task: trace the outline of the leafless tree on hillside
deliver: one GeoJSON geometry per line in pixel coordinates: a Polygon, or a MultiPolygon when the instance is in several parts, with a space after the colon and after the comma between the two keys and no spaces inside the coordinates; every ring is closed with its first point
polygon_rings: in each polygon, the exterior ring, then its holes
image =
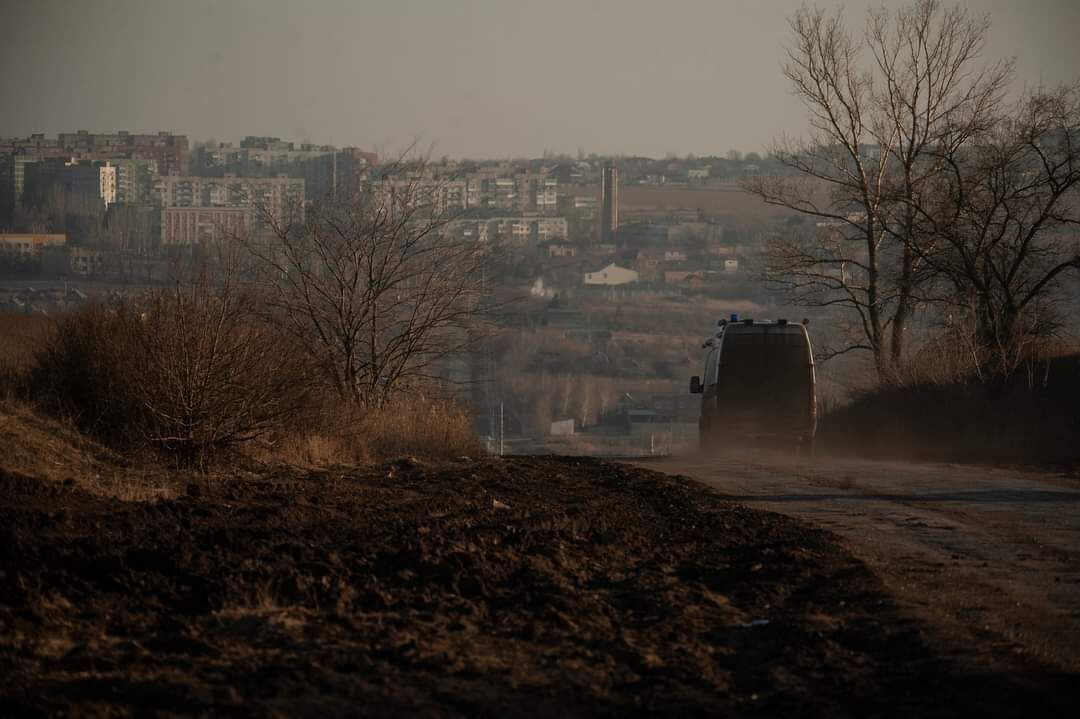
{"type": "Polygon", "coordinates": [[[957,140],[980,127],[998,102],[1012,71],[1009,62],[981,68],[976,65],[989,24],[959,8],[944,9],[938,0],[920,0],[899,12],[872,12],[861,36],[850,34],[839,14],[803,8],[791,20],[793,39],[783,71],[807,110],[811,130],[808,138],[776,142],[770,152],[793,173],[785,176],[754,175],[744,180],[745,189],[767,201],[817,218],[820,231],[778,239],[768,251],[768,276],[802,305],[843,309],[851,332],[831,354],[862,350],[871,353],[880,379],[889,378],[904,359],[907,329],[918,300],[917,288],[922,278],[919,254],[912,248],[918,226],[912,209],[943,165],[929,160],[948,129],[948,138],[957,140]]]}
{"type": "Polygon", "coordinates": [[[912,208],[922,229],[920,236],[935,238],[933,242],[914,244],[919,256],[942,283],[935,300],[947,306],[951,316],[971,324],[971,342],[985,362],[988,375],[1007,379],[1029,353],[1028,348],[1051,333],[1061,318],[1058,288],[1067,275],[1080,276],[1080,241],[1076,229],[1080,222],[1080,84],[1051,90],[1034,91],[1009,112],[964,141],[941,147],[939,157],[948,169],[936,177],[925,200],[912,208]]]}
{"type": "Polygon", "coordinates": [[[255,222],[265,227],[268,242],[252,231],[242,241],[260,267],[274,320],[302,345],[329,385],[343,398],[359,406],[379,405],[390,399],[393,393],[435,379],[440,361],[465,350],[479,335],[474,331],[490,308],[485,302],[485,272],[490,249],[477,239],[454,232],[454,211],[447,206],[444,183],[428,174],[425,163],[400,163],[382,170],[381,178],[363,182],[339,194],[278,216],[260,207],[255,222]]]}

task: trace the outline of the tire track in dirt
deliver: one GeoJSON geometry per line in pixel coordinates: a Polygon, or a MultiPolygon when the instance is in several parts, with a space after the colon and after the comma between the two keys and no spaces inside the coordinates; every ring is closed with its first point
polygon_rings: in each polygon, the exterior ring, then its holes
{"type": "Polygon", "coordinates": [[[973,671],[1024,672],[1037,665],[1051,672],[1080,673],[1080,490],[1073,479],[1054,474],[1008,469],[819,458],[809,463],[781,457],[748,454],[740,456],[671,458],[642,466],[691,476],[742,503],[802,518],[838,534],[844,546],[870,566],[911,612],[935,626],[940,651],[973,671]]]}

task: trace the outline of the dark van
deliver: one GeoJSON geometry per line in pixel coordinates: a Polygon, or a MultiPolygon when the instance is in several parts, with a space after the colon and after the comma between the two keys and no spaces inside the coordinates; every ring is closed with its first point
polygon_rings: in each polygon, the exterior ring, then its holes
{"type": "Polygon", "coordinates": [[[794,324],[781,319],[776,321],[721,321],[717,333],[703,344],[706,349],[704,379],[697,376],[691,377],[690,392],[703,394],[699,424],[701,448],[705,450],[749,444],[763,444],[788,447],[802,454],[812,454],[817,415],[814,361],[807,329],[804,324],[794,324]]]}

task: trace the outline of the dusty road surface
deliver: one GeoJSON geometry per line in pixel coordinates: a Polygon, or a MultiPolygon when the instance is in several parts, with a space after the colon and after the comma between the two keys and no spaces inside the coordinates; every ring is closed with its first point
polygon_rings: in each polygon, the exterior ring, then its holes
{"type": "Polygon", "coordinates": [[[908,609],[934,629],[930,639],[936,650],[973,672],[1020,673],[1036,668],[1080,681],[1080,478],[1059,474],[985,467],[822,458],[809,461],[748,452],[740,455],[677,457],[643,463],[646,467],[698,479],[738,502],[800,518],[840,535],[841,545],[868,564],[908,609]]]}

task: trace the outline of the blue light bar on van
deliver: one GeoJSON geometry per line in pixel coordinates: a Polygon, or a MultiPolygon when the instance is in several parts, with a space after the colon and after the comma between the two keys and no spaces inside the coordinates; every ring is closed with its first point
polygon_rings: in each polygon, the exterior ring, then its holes
{"type": "Polygon", "coordinates": [[[739,321],[739,317],[737,313],[732,313],[730,316],[730,320],[733,324],[734,323],[739,321]]]}

